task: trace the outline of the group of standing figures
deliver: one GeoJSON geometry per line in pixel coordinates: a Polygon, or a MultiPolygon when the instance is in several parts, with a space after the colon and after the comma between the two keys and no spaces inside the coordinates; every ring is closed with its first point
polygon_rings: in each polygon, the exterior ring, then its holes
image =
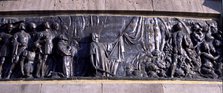
{"type": "MultiPolygon", "coordinates": [[[[39,25],[33,22],[24,22],[24,21],[12,23],[6,23],[1,25],[0,30],[0,78],[4,78],[8,79],[13,78],[44,78],[59,77],[68,78],[79,75],[75,75],[74,71],[76,67],[75,63],[82,64],[82,67],[86,66],[84,70],[88,71],[94,76],[110,77],[119,76],[133,77],[164,78],[212,78],[217,79],[222,78],[223,58],[223,43],[222,32],[218,30],[216,24],[205,22],[205,25],[198,22],[193,22],[177,19],[173,22],[159,18],[133,18],[127,25],[125,20],[123,23],[119,22],[113,22],[112,20],[106,21],[100,20],[99,16],[96,23],[93,19],[89,19],[89,24],[83,16],[83,27],[85,31],[74,32],[84,35],[80,38],[88,38],[87,42],[74,39],[71,34],[64,34],[58,33],[61,28],[61,23],[52,22],[52,23],[46,21],[39,25]],[[98,30],[99,27],[109,27],[113,28],[111,30],[121,27],[120,31],[118,33],[114,31],[115,36],[111,36],[111,32],[107,31],[93,31],[95,27],[98,30]],[[87,51],[83,58],[79,58],[81,54],[77,54],[82,50],[87,51]],[[112,37],[110,41],[106,36],[110,36],[112,37]],[[118,23],[120,23],[124,26],[119,26],[118,23]],[[88,45],[88,47],[83,47],[83,45],[88,45]],[[90,33],[86,32],[90,29],[90,33]],[[58,69],[62,69],[59,72],[58,69]]],[[[69,29],[65,27],[64,29],[69,29]]]]}
{"type": "Polygon", "coordinates": [[[41,31],[36,31],[37,24],[33,23],[18,22],[16,23],[11,23],[5,24],[1,26],[2,30],[0,34],[0,77],[9,79],[13,73],[17,75],[18,76],[27,78],[31,78],[35,77],[38,78],[42,78],[50,76],[52,73],[50,69],[54,69],[48,65],[49,58],[50,56],[52,61],[58,61],[56,57],[58,57],[62,60],[63,64],[60,66],[64,69],[63,70],[62,76],[68,78],[74,74],[72,73],[73,69],[72,65],[74,55],[77,53],[77,49],[75,45],[71,45],[68,41],[67,37],[63,35],[57,35],[55,31],[59,29],[59,25],[58,23],[54,23],[50,26],[49,22],[44,22],[41,27],[41,31]],[[7,66],[3,71],[4,64],[6,62],[10,62],[10,66],[7,66]],[[53,58],[51,54],[59,55],[53,58]],[[19,71],[16,68],[16,66],[19,66],[19,71]],[[5,72],[3,77],[3,72],[4,71],[5,72]],[[21,72],[20,76],[18,72],[21,72]],[[54,32],[52,31],[55,30],[54,32]]]}

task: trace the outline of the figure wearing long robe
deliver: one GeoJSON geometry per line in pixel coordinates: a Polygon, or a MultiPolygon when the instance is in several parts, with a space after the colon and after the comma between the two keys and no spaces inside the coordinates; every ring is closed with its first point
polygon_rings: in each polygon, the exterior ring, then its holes
{"type": "Polygon", "coordinates": [[[98,42],[97,38],[99,37],[96,37],[95,37],[95,36],[98,36],[93,33],[94,36],[92,36],[96,38],[95,39],[95,40],[92,41],[94,42],[91,42],[90,52],[92,65],[93,65],[96,70],[96,75],[100,74],[100,75],[104,76],[108,76],[109,75],[108,72],[109,74],[108,63],[109,61],[107,57],[105,45],[104,47],[103,43],[98,42]]]}
{"type": "Polygon", "coordinates": [[[59,37],[61,37],[57,45],[58,53],[62,58],[63,62],[63,67],[62,65],[63,70],[63,74],[64,74],[66,78],[68,78],[72,76],[73,76],[73,62],[74,62],[73,58],[77,52],[77,48],[73,46],[70,46],[68,43],[68,39],[66,37],[62,36],[59,37]]]}

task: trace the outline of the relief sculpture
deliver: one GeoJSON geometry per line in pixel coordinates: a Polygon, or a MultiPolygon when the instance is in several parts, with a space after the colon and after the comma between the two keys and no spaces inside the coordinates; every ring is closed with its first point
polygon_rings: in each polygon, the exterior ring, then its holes
{"type": "Polygon", "coordinates": [[[223,42],[222,31],[218,30],[218,20],[208,19],[201,19],[158,17],[143,17],[121,16],[93,16],[87,15],[85,16],[70,16],[20,17],[0,18],[0,78],[3,79],[28,78],[34,79],[35,78],[53,78],[94,77],[108,78],[113,77],[118,78],[122,77],[139,79],[143,78],[170,79],[168,78],[200,79],[222,79],[223,61],[223,42]]]}

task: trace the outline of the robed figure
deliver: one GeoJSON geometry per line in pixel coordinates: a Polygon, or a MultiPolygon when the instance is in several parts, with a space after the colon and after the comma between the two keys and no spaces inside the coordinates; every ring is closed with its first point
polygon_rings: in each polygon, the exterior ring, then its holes
{"type": "Polygon", "coordinates": [[[105,45],[104,47],[103,43],[100,43],[99,40],[99,35],[95,33],[92,33],[92,40],[90,50],[91,60],[92,64],[94,67],[96,71],[96,76],[105,76],[105,77],[109,76],[110,72],[109,73],[108,63],[109,61],[107,55],[105,45]]]}
{"type": "Polygon", "coordinates": [[[76,47],[69,44],[68,42],[68,38],[63,35],[60,35],[59,38],[60,39],[57,45],[58,53],[60,56],[61,58],[62,56],[63,63],[63,67],[62,65],[63,71],[63,73],[66,78],[69,78],[73,76],[73,71],[74,73],[73,68],[74,70],[73,65],[74,61],[75,63],[74,56],[75,56],[77,52],[77,48],[76,47]]]}

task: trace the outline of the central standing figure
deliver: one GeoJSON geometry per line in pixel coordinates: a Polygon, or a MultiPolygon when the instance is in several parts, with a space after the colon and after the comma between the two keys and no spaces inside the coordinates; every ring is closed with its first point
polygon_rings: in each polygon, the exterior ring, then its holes
{"type": "Polygon", "coordinates": [[[57,49],[59,56],[60,54],[60,58],[61,56],[63,61],[63,67],[62,65],[63,71],[63,73],[66,78],[69,78],[73,76],[73,68],[74,70],[73,66],[73,62],[75,62],[74,57],[77,52],[77,48],[73,46],[68,43],[68,38],[63,35],[61,35],[60,34],[58,43],[57,46],[58,51],[57,49]]]}
{"type": "Polygon", "coordinates": [[[96,71],[96,76],[105,76],[105,77],[109,76],[110,72],[108,66],[108,61],[109,63],[107,52],[106,54],[106,49],[104,45],[102,44],[104,43],[100,43],[99,40],[99,35],[95,33],[92,33],[92,39],[90,51],[92,65],[93,65],[96,71]]]}

